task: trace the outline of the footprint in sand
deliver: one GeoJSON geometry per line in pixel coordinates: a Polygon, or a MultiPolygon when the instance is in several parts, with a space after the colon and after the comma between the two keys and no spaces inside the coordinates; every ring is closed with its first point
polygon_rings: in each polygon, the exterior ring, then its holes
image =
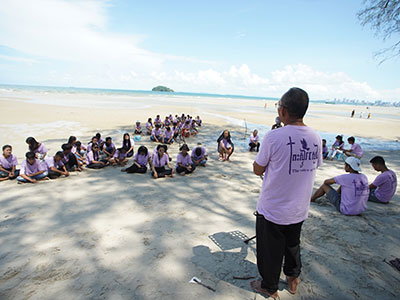
{"type": "Polygon", "coordinates": [[[150,239],[146,237],[144,237],[143,240],[143,244],[147,246],[151,244],[150,239]]]}

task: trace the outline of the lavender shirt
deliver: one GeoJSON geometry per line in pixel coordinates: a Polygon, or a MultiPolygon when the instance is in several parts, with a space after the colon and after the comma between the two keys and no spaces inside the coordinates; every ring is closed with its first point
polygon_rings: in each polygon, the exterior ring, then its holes
{"type": "Polygon", "coordinates": [[[369,195],[368,179],[364,174],[356,173],[350,173],[334,177],[336,183],[341,186],[341,198],[340,211],[345,215],[357,215],[363,212],[367,209],[367,203],[369,195]]]}
{"type": "Polygon", "coordinates": [[[322,141],[319,135],[312,128],[305,126],[298,126],[288,125],[283,127],[270,131],[265,135],[261,144],[261,148],[255,160],[259,166],[266,167],[261,191],[257,205],[257,211],[270,221],[277,224],[284,225],[295,224],[305,220],[308,216],[310,201],[317,167],[322,165],[322,141]]]}
{"type": "Polygon", "coordinates": [[[258,143],[259,137],[258,135],[254,136],[253,134],[250,136],[249,143],[255,143],[256,145],[257,141],[258,143]]]}
{"type": "Polygon", "coordinates": [[[152,135],[156,136],[157,137],[161,136],[161,129],[157,129],[156,128],[152,129],[152,135]]]}
{"type": "Polygon", "coordinates": [[[187,166],[191,165],[192,162],[191,157],[187,152],[187,154],[186,156],[182,156],[184,155],[180,152],[179,154],[178,152],[177,158],[176,167],[178,167],[180,162],[183,166],[187,166]]]}
{"type": "Polygon", "coordinates": [[[207,155],[206,149],[203,147],[197,147],[193,149],[191,155],[192,158],[197,161],[198,160],[204,158],[205,155],[207,155]],[[201,155],[199,156],[196,155],[196,149],[199,148],[201,149],[201,155]]]}
{"type": "Polygon", "coordinates": [[[94,161],[99,161],[99,156],[98,152],[96,155],[93,151],[91,151],[87,153],[86,161],[87,165],[89,165],[94,161]]]}
{"type": "Polygon", "coordinates": [[[113,156],[115,158],[117,158],[121,160],[125,159],[127,155],[127,153],[122,153],[118,150],[116,150],[113,156]]]}
{"type": "Polygon", "coordinates": [[[136,153],[134,157],[134,161],[135,161],[142,167],[146,167],[148,162],[149,156],[149,154],[145,155],[140,154],[139,156],[139,153],[136,153]]]}
{"type": "Polygon", "coordinates": [[[351,147],[352,153],[356,154],[357,156],[361,158],[363,155],[363,151],[359,144],[353,143],[353,145],[351,147]]]}
{"type": "Polygon", "coordinates": [[[394,195],[397,187],[397,179],[396,174],[391,170],[389,170],[382,173],[376,177],[372,184],[376,186],[375,195],[380,201],[386,203],[390,201],[394,195]]]}
{"type": "Polygon", "coordinates": [[[34,153],[38,153],[42,154],[47,153],[47,150],[43,143],[40,143],[40,145],[34,152],[34,153]]]}
{"type": "Polygon", "coordinates": [[[164,134],[165,138],[170,139],[172,137],[173,133],[173,131],[172,130],[166,131],[168,130],[164,130],[164,134]]]}
{"type": "Polygon", "coordinates": [[[18,165],[18,161],[16,156],[12,154],[7,158],[6,158],[2,155],[0,155],[0,165],[5,169],[10,169],[14,166],[16,166],[18,165]]]}
{"type": "Polygon", "coordinates": [[[115,147],[114,143],[109,144],[111,145],[104,144],[103,150],[105,150],[110,153],[115,149],[115,147]]]}
{"type": "Polygon", "coordinates": [[[39,159],[35,159],[35,161],[33,165],[31,165],[26,161],[28,160],[24,160],[21,165],[20,174],[23,174],[29,176],[32,174],[45,170],[41,163],[39,159]]]}
{"type": "Polygon", "coordinates": [[[325,146],[323,146],[323,153],[325,153],[329,152],[328,148],[325,144],[325,146]]]}
{"type": "Polygon", "coordinates": [[[50,158],[46,158],[43,163],[43,167],[48,171],[52,170],[51,169],[51,167],[59,168],[65,165],[64,164],[62,161],[56,162],[54,159],[54,157],[48,157],[50,158]]]}
{"type": "Polygon", "coordinates": [[[159,155],[157,154],[155,154],[153,158],[153,162],[152,162],[155,167],[162,167],[166,165],[168,163],[169,159],[167,154],[165,152],[162,157],[159,160],[159,155]]]}
{"type": "Polygon", "coordinates": [[[152,130],[153,125],[151,123],[147,122],[146,124],[146,128],[149,130],[152,130]]]}

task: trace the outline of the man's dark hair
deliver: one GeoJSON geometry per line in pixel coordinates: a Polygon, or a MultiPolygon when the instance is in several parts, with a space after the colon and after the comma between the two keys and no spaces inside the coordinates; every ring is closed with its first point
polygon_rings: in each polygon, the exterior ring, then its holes
{"type": "Polygon", "coordinates": [[[199,157],[202,153],[202,151],[201,147],[197,147],[195,150],[195,154],[199,157]]]}
{"type": "Polygon", "coordinates": [[[299,88],[294,87],[290,89],[282,96],[280,101],[282,106],[287,109],[288,112],[291,117],[298,118],[303,118],[308,108],[309,100],[308,94],[303,90],[299,88]]]}
{"type": "Polygon", "coordinates": [[[70,144],[64,144],[60,147],[63,148],[61,149],[65,151],[70,150],[72,149],[72,145],[70,144]]]}
{"type": "Polygon", "coordinates": [[[370,163],[375,164],[381,165],[385,166],[385,161],[383,157],[379,156],[377,156],[373,157],[370,161],[370,163]]]}
{"type": "Polygon", "coordinates": [[[355,142],[355,138],[352,136],[348,138],[349,143],[350,141],[355,142]]]}
{"type": "Polygon", "coordinates": [[[8,148],[11,148],[12,150],[12,146],[10,145],[4,145],[2,148],[3,151],[8,148]]]}
{"type": "Polygon", "coordinates": [[[64,153],[61,151],[57,151],[59,152],[56,152],[55,156],[57,156],[61,158],[64,158],[64,153]]]}
{"type": "Polygon", "coordinates": [[[26,159],[31,159],[35,158],[35,153],[31,152],[27,152],[25,155],[26,159]]]}

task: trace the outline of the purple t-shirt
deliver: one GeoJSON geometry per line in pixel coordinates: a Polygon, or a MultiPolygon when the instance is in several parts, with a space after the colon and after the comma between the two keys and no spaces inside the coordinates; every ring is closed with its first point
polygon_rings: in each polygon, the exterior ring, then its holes
{"type": "Polygon", "coordinates": [[[138,153],[136,153],[134,157],[134,161],[136,161],[139,165],[143,167],[147,166],[149,157],[149,152],[147,155],[143,155],[138,153]]]}
{"type": "Polygon", "coordinates": [[[43,167],[48,171],[52,170],[51,169],[51,167],[59,168],[65,165],[64,164],[62,161],[55,162],[54,157],[48,157],[50,158],[46,158],[43,163],[43,167]]]}
{"type": "Polygon", "coordinates": [[[104,144],[103,150],[105,150],[110,153],[112,153],[115,148],[115,144],[113,143],[109,144],[111,145],[104,144]]]}
{"type": "Polygon", "coordinates": [[[165,138],[170,139],[172,137],[173,133],[173,131],[171,130],[167,131],[169,130],[164,130],[164,134],[165,138]]]}
{"type": "Polygon", "coordinates": [[[65,154],[64,152],[64,157],[62,159],[63,164],[67,164],[70,158],[70,156],[69,158],[70,154],[65,155],[65,154]]]}
{"type": "Polygon", "coordinates": [[[99,161],[99,154],[97,153],[93,153],[95,152],[91,151],[87,153],[86,161],[87,165],[89,165],[94,161],[99,161]]]}
{"type": "Polygon", "coordinates": [[[115,158],[119,158],[117,159],[124,160],[122,159],[126,158],[127,154],[126,152],[124,153],[122,153],[117,149],[114,154],[113,157],[115,158]]]}
{"type": "Polygon", "coordinates": [[[319,135],[312,128],[305,126],[298,126],[289,125],[270,131],[265,135],[261,145],[261,149],[254,161],[260,166],[266,167],[261,191],[257,205],[257,211],[270,221],[277,224],[284,225],[295,224],[305,220],[308,216],[310,201],[317,167],[322,164],[322,141],[319,135]]]}
{"type": "Polygon", "coordinates": [[[21,165],[20,174],[23,174],[29,176],[32,174],[45,170],[41,163],[39,159],[35,159],[35,161],[33,165],[31,165],[27,162],[26,158],[22,163],[21,165]]]}
{"type": "Polygon", "coordinates": [[[180,163],[185,166],[189,166],[192,162],[191,157],[187,152],[187,155],[186,156],[182,156],[184,155],[180,152],[179,154],[178,152],[177,158],[176,167],[178,167],[180,163]]]}
{"type": "Polygon", "coordinates": [[[149,130],[152,130],[152,126],[153,128],[152,123],[147,122],[146,124],[146,128],[149,130]]]}
{"type": "Polygon", "coordinates": [[[43,143],[40,143],[40,145],[37,149],[32,152],[37,153],[43,154],[48,152],[47,151],[47,150],[43,143]]]}
{"type": "Polygon", "coordinates": [[[2,155],[0,155],[0,165],[5,169],[10,169],[14,166],[16,166],[18,165],[18,161],[16,156],[12,154],[7,158],[6,158],[2,155]]]}
{"type": "Polygon", "coordinates": [[[357,156],[361,158],[363,155],[363,151],[360,146],[359,144],[353,143],[353,145],[351,147],[352,153],[356,154],[357,156]]]}
{"type": "Polygon", "coordinates": [[[249,143],[257,143],[259,139],[259,136],[258,135],[254,136],[253,134],[250,136],[249,143]]]}
{"type": "Polygon", "coordinates": [[[375,195],[380,201],[386,203],[390,201],[394,195],[397,187],[397,179],[396,174],[391,170],[389,170],[382,173],[376,177],[372,184],[376,186],[375,195]]]}
{"type": "Polygon", "coordinates": [[[197,161],[198,160],[204,158],[205,155],[207,155],[206,149],[203,147],[197,147],[193,149],[191,155],[192,158],[197,161]],[[201,155],[199,156],[196,155],[196,149],[199,148],[201,149],[201,155]]]}
{"type": "Polygon", "coordinates": [[[161,129],[159,129],[153,128],[152,131],[152,135],[156,136],[157,137],[161,136],[161,129]]]}
{"type": "Polygon", "coordinates": [[[333,177],[336,183],[341,186],[341,198],[340,211],[345,215],[357,215],[363,212],[367,209],[367,203],[369,195],[369,190],[368,181],[367,177],[363,174],[359,173],[351,173],[333,177]]]}
{"type": "Polygon", "coordinates": [[[323,153],[328,153],[329,151],[327,146],[325,146],[327,145],[323,146],[323,153]]]}
{"type": "Polygon", "coordinates": [[[153,158],[153,162],[152,162],[155,167],[162,167],[166,165],[168,163],[169,159],[167,154],[165,152],[161,158],[160,159],[158,154],[159,153],[155,154],[153,158]]]}
{"type": "Polygon", "coordinates": [[[337,148],[342,148],[344,146],[344,142],[340,143],[340,142],[336,140],[332,146],[334,149],[337,148]]]}

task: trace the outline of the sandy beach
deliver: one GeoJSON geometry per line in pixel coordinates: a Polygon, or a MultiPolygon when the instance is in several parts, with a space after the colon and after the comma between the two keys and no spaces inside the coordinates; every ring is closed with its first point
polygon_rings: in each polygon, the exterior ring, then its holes
{"type": "MultiPolygon", "coordinates": [[[[206,146],[209,156],[208,165],[187,176],[153,180],[149,174],[124,174],[116,167],[72,173],[71,177],[31,184],[18,185],[15,181],[0,182],[0,299],[265,299],[262,295],[253,292],[249,285],[252,278],[258,278],[254,240],[247,245],[242,241],[255,235],[255,219],[253,215],[261,186],[261,179],[252,173],[252,163],[256,154],[247,151],[245,145],[252,130],[257,126],[261,138],[274,122],[276,116],[275,101],[161,96],[104,95],[0,91],[0,145],[11,144],[20,164],[27,149],[25,138],[32,135],[44,143],[52,156],[72,134],[86,144],[96,132],[101,132],[103,137],[112,136],[116,145],[121,144],[123,132],[132,133],[135,121],[140,120],[144,124],[149,116],[186,113],[202,117],[204,123],[198,136],[188,139],[190,150],[199,142],[206,146]],[[236,148],[231,162],[219,162],[216,150],[216,139],[225,128],[231,131],[236,148]],[[195,276],[214,290],[188,282],[195,276]]],[[[369,202],[367,211],[360,216],[349,217],[339,214],[324,197],[321,202],[311,204],[309,217],[304,223],[301,242],[303,267],[298,292],[294,297],[288,292],[283,273],[279,291],[281,299],[399,299],[400,273],[383,261],[400,257],[400,198],[399,185],[394,198],[387,206],[369,202]]],[[[354,135],[366,150],[361,169],[371,183],[378,174],[368,163],[374,155],[383,155],[389,168],[400,174],[400,108],[386,107],[356,107],[356,111],[371,112],[371,119],[350,116],[353,106],[311,103],[305,121],[308,125],[330,137],[337,134],[354,135]]],[[[326,161],[317,171],[315,190],[325,179],[344,173],[342,161],[326,161]]],[[[145,136],[135,146],[145,145],[152,151],[155,145],[145,136]]],[[[169,150],[175,164],[179,145],[173,144],[169,150]]]]}

